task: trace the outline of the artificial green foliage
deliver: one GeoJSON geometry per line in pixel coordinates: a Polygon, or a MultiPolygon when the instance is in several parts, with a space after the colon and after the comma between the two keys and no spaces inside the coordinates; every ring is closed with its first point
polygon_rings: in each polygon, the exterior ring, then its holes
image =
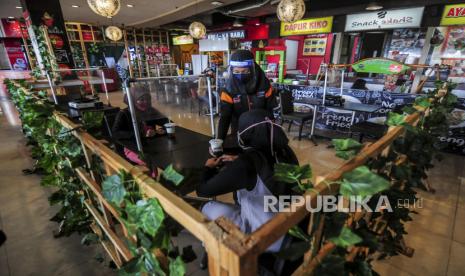
{"type": "Polygon", "coordinates": [[[171,182],[176,186],[179,186],[182,182],[184,180],[184,176],[177,172],[174,168],[172,164],[170,164],[162,173],[162,177],[167,180],[171,182]]]}
{"type": "Polygon", "coordinates": [[[301,166],[283,163],[278,163],[275,165],[274,180],[276,181],[297,185],[295,188],[300,192],[304,192],[308,190],[313,188],[313,185],[310,180],[312,176],[312,171],[310,165],[301,166]]]}
{"type": "Polygon", "coordinates": [[[102,186],[102,193],[105,198],[110,202],[116,205],[116,206],[120,206],[122,203],[126,194],[126,190],[122,183],[120,182],[122,181],[119,175],[113,175],[108,177],[103,181],[102,186]]]}
{"type": "MultiPolygon", "coordinates": [[[[60,206],[59,212],[50,219],[59,223],[59,227],[54,236],[68,236],[76,232],[83,235],[82,244],[91,244],[97,242],[99,238],[95,234],[91,234],[90,226],[93,220],[84,203],[87,186],[83,184],[75,172],[75,167],[87,168],[80,142],[73,134],[73,130],[66,129],[53,118],[54,104],[48,100],[46,92],[32,92],[24,81],[14,81],[6,80],[5,83],[19,112],[23,130],[31,150],[32,155],[37,161],[36,170],[43,173],[41,184],[45,186],[53,187],[54,191],[49,198],[50,204],[60,206]]],[[[130,175],[124,172],[107,177],[102,182],[102,192],[105,198],[120,212],[123,223],[131,234],[137,236],[137,244],[133,245],[129,244],[129,248],[135,257],[120,270],[121,275],[166,275],[153,253],[154,249],[159,249],[170,257],[169,275],[185,275],[185,265],[180,256],[173,253],[179,250],[170,243],[171,232],[175,229],[168,223],[162,208],[157,200],[153,198],[147,199],[143,197],[137,184],[130,175]]],[[[103,121],[103,114],[96,112],[84,114],[82,121],[84,130],[100,129],[103,121]]],[[[93,166],[98,169],[103,170],[100,166],[93,166]]],[[[93,158],[91,162],[99,162],[93,158]]],[[[103,175],[101,172],[95,175],[103,175]]]]}
{"type": "MultiPolygon", "coordinates": [[[[46,40],[44,36],[44,31],[47,27],[43,25],[43,26],[38,27],[34,26],[32,26],[34,32],[36,36],[38,47],[39,52],[42,59],[42,65],[44,66],[44,70],[48,72],[49,72],[51,78],[56,81],[61,81],[61,77],[59,73],[53,71],[58,69],[58,66],[55,59],[50,52],[46,42],[46,40]]],[[[38,77],[37,73],[35,73],[35,77],[38,77]]],[[[37,69],[39,67],[38,63],[37,65],[37,69]]]]}
{"type": "Polygon", "coordinates": [[[91,217],[83,203],[84,197],[82,191],[85,186],[76,175],[74,168],[85,165],[80,143],[68,130],[63,128],[52,116],[54,108],[52,103],[48,99],[45,91],[32,92],[24,81],[13,82],[7,79],[5,83],[10,93],[12,101],[18,109],[23,131],[28,141],[32,155],[37,161],[35,170],[44,173],[40,185],[53,187],[54,191],[49,198],[50,204],[60,206],[59,211],[50,219],[59,223],[59,227],[54,236],[68,236],[76,232],[82,234],[90,233],[91,217]]]}
{"type": "Polygon", "coordinates": [[[361,166],[349,172],[343,174],[343,178],[341,182],[340,191],[339,189],[340,194],[346,197],[355,196],[360,196],[362,197],[371,196],[381,192],[391,187],[389,181],[373,172],[369,168],[365,166],[361,166]]]}
{"type": "Polygon", "coordinates": [[[348,160],[357,155],[363,147],[363,145],[355,140],[350,138],[348,139],[334,139],[333,138],[332,143],[335,148],[336,152],[336,156],[345,160],[348,160]]]}
{"type": "MultiPolygon", "coordinates": [[[[427,171],[434,167],[434,160],[441,160],[440,151],[444,145],[440,141],[440,137],[447,137],[449,129],[447,118],[453,109],[457,101],[457,97],[450,92],[454,89],[454,84],[438,82],[435,90],[416,99],[413,107],[404,107],[401,114],[390,112],[386,122],[388,126],[401,126],[405,129],[405,133],[394,141],[389,149],[382,154],[375,158],[369,159],[365,165],[343,175],[340,185],[340,194],[347,196],[354,195],[371,196],[368,206],[374,210],[381,196],[386,197],[389,202],[392,212],[383,211],[370,214],[370,220],[362,219],[351,225],[351,231],[346,225],[348,214],[335,212],[325,215],[324,235],[326,240],[334,242],[338,247],[323,259],[315,271],[315,275],[378,275],[373,270],[370,263],[374,258],[381,259],[403,253],[404,235],[406,235],[405,223],[412,220],[410,207],[418,200],[415,188],[426,189],[425,181],[428,176],[427,171]],[[361,246],[369,249],[370,255],[357,254],[353,261],[347,261],[347,248],[351,246],[361,246]],[[405,122],[407,115],[426,110],[428,112],[421,116],[419,121],[414,127],[405,122]],[[437,93],[444,89],[449,93],[437,93]],[[444,97],[439,98],[438,94],[444,97]]],[[[353,153],[345,155],[346,151],[350,150],[349,142],[344,143],[340,141],[335,142],[336,156],[344,158],[353,158],[353,153]]],[[[313,256],[318,252],[313,251],[313,256]]]]}
{"type": "Polygon", "coordinates": [[[404,125],[404,123],[406,116],[402,114],[399,114],[394,112],[390,112],[389,111],[388,116],[386,123],[389,126],[400,126],[404,125]]]}
{"type": "MultiPolygon", "coordinates": [[[[165,271],[161,267],[159,262],[153,253],[153,250],[160,249],[168,255],[178,250],[170,244],[171,234],[165,226],[166,216],[158,200],[154,198],[144,199],[136,183],[131,176],[123,171],[118,172],[120,173],[108,177],[104,180],[102,190],[103,194],[106,199],[114,204],[115,208],[120,214],[122,222],[130,235],[137,237],[137,244],[130,244],[130,249],[134,257],[121,268],[120,275],[139,275],[146,272],[150,275],[165,275],[165,271]]],[[[170,258],[169,271],[169,275],[183,275],[185,272],[185,266],[178,252],[174,258],[170,258]]]]}
{"type": "Polygon", "coordinates": [[[332,242],[337,246],[345,248],[355,245],[361,242],[362,242],[362,240],[359,236],[354,233],[347,227],[343,227],[341,232],[339,236],[330,239],[328,240],[332,242]]]}
{"type": "Polygon", "coordinates": [[[290,228],[288,232],[290,235],[297,238],[308,242],[311,241],[311,237],[303,231],[300,227],[296,226],[295,226],[291,228],[290,228]]]}

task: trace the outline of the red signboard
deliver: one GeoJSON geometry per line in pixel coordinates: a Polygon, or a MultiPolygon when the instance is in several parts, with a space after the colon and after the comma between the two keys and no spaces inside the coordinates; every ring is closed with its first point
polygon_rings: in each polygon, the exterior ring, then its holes
{"type": "Polygon", "coordinates": [[[11,69],[16,70],[26,70],[28,69],[28,65],[24,54],[21,47],[21,41],[17,39],[4,39],[4,44],[8,57],[11,67],[11,69]]]}

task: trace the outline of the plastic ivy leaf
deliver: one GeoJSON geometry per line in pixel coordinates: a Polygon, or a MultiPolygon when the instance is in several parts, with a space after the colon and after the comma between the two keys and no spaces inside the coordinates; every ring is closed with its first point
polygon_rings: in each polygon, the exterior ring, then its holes
{"type": "Polygon", "coordinates": [[[83,112],[82,117],[82,121],[86,129],[89,129],[101,127],[103,122],[104,116],[104,112],[83,112]]]}
{"type": "Polygon", "coordinates": [[[275,166],[275,170],[274,179],[283,182],[293,184],[302,180],[308,179],[312,177],[312,171],[310,165],[305,165],[301,167],[296,165],[289,164],[283,163],[277,163],[275,166]]]}
{"type": "Polygon", "coordinates": [[[102,184],[102,193],[105,198],[118,206],[120,206],[123,201],[126,194],[127,193],[122,180],[120,176],[118,175],[111,175],[104,180],[102,184]]]}
{"type": "Polygon", "coordinates": [[[349,138],[350,139],[334,139],[332,140],[332,144],[334,145],[336,152],[336,156],[345,160],[347,160],[353,157],[359,153],[363,146],[362,144],[358,142],[353,139],[349,138]]]}
{"type": "Polygon", "coordinates": [[[151,198],[147,200],[139,200],[135,205],[131,204],[127,204],[125,209],[128,215],[129,222],[134,224],[148,234],[152,236],[156,234],[162,223],[165,217],[163,210],[156,199],[151,198]]]}
{"type": "Polygon", "coordinates": [[[390,184],[388,180],[372,172],[368,167],[364,166],[360,166],[352,171],[343,174],[343,179],[340,188],[340,192],[343,196],[347,197],[352,196],[362,196],[360,197],[370,196],[376,194],[389,188],[390,184]]]}
{"type": "Polygon", "coordinates": [[[136,256],[122,266],[120,270],[118,271],[118,275],[123,276],[127,276],[131,275],[132,276],[136,276],[140,275],[143,270],[143,265],[144,265],[142,256],[136,256]]]}
{"type": "Polygon", "coordinates": [[[152,252],[148,251],[147,250],[143,248],[144,263],[146,271],[149,275],[156,275],[163,276],[167,275],[165,273],[162,269],[159,262],[155,257],[152,252]]]}
{"type": "Polygon", "coordinates": [[[167,180],[172,182],[176,185],[174,186],[179,186],[184,179],[184,176],[177,172],[174,168],[172,164],[170,164],[162,173],[162,177],[167,180]]]}
{"type": "Polygon", "coordinates": [[[405,118],[405,116],[404,115],[393,112],[389,112],[387,121],[386,122],[388,126],[398,126],[403,125],[405,118]]]}
{"type": "Polygon", "coordinates": [[[411,114],[415,113],[417,110],[414,108],[410,106],[404,106],[402,110],[404,113],[411,114]]]}
{"type": "Polygon", "coordinates": [[[341,232],[339,236],[329,239],[332,242],[336,245],[340,247],[346,248],[356,244],[362,242],[362,238],[361,238],[350,230],[348,227],[343,227],[341,232]]]}
{"type": "Polygon", "coordinates": [[[415,105],[420,107],[427,108],[431,106],[431,103],[427,97],[418,97],[415,101],[415,105]]]}
{"type": "Polygon", "coordinates": [[[171,260],[170,264],[169,265],[169,276],[183,276],[186,274],[186,270],[184,262],[182,260],[181,256],[178,256],[175,260],[171,260]]]}
{"type": "Polygon", "coordinates": [[[311,239],[311,237],[307,234],[300,228],[297,226],[293,226],[295,227],[290,228],[288,232],[290,235],[305,241],[310,241],[311,239]]]}

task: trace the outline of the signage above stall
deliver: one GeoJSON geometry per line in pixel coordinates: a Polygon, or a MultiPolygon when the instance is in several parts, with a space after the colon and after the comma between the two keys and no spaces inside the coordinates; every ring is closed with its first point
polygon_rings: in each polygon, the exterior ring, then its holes
{"type": "Polygon", "coordinates": [[[367,58],[369,59],[364,59],[352,64],[352,68],[357,72],[362,73],[371,73],[386,74],[390,75],[395,74],[399,74],[404,72],[411,67],[398,62],[394,60],[379,58],[367,58]]]}
{"type": "Polygon", "coordinates": [[[179,36],[173,37],[173,45],[180,45],[193,44],[194,42],[193,37],[189,35],[181,35],[183,36],[179,36]]]}
{"type": "Polygon", "coordinates": [[[405,28],[415,28],[420,27],[424,9],[424,7],[420,7],[418,8],[413,8],[397,10],[386,10],[375,12],[357,14],[347,15],[346,22],[345,31],[348,32],[370,30],[386,29],[405,28]]]}
{"type": "Polygon", "coordinates": [[[289,23],[281,22],[281,26],[280,33],[281,36],[300,35],[311,34],[330,33],[332,29],[333,19],[332,15],[329,17],[317,18],[313,18],[301,20],[297,21],[293,23],[289,23]]]}
{"type": "Polygon", "coordinates": [[[245,30],[231,30],[233,31],[221,32],[207,34],[207,38],[210,40],[219,40],[238,39],[245,39],[246,37],[246,35],[245,30]]]}
{"type": "Polygon", "coordinates": [[[446,5],[442,16],[440,25],[442,26],[455,25],[464,25],[465,23],[465,4],[457,4],[455,5],[446,5]]]}

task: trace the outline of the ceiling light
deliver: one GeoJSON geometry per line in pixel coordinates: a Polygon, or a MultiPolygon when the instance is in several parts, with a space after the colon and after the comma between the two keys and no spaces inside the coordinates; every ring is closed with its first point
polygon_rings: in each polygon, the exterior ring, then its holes
{"type": "Polygon", "coordinates": [[[111,18],[116,15],[119,11],[121,6],[120,0],[87,0],[87,2],[92,11],[99,15],[109,18],[111,18]]]}
{"type": "Polygon", "coordinates": [[[223,2],[219,1],[213,1],[212,0],[211,5],[218,6],[220,6],[224,4],[223,2]]]}
{"type": "Polygon", "coordinates": [[[384,8],[383,7],[383,6],[379,4],[376,2],[371,2],[367,5],[366,10],[373,11],[379,10],[384,8]]]}
{"type": "Polygon", "coordinates": [[[241,19],[237,18],[236,18],[233,23],[233,27],[243,27],[244,25],[241,19]]]}
{"type": "Polygon", "coordinates": [[[189,27],[189,32],[192,37],[196,39],[200,39],[205,37],[206,33],[206,28],[204,24],[200,22],[192,22],[189,27]]]}
{"type": "Polygon", "coordinates": [[[81,6],[76,5],[72,5],[73,8],[79,8],[81,6]]]}
{"type": "Polygon", "coordinates": [[[288,23],[292,23],[303,18],[304,15],[306,10],[306,6],[304,1],[302,0],[281,0],[278,5],[277,10],[277,16],[280,21],[288,23]]]}
{"type": "Polygon", "coordinates": [[[119,28],[115,26],[109,26],[105,29],[105,33],[106,37],[113,41],[117,41],[121,39],[123,35],[122,30],[119,28]]]}
{"type": "Polygon", "coordinates": [[[127,4],[127,7],[132,8],[135,6],[132,4],[127,4]]]}
{"type": "Polygon", "coordinates": [[[255,23],[256,26],[260,26],[260,23],[255,23]]]}
{"type": "Polygon", "coordinates": [[[16,6],[16,9],[22,9],[22,7],[20,6],[16,6]]]}

